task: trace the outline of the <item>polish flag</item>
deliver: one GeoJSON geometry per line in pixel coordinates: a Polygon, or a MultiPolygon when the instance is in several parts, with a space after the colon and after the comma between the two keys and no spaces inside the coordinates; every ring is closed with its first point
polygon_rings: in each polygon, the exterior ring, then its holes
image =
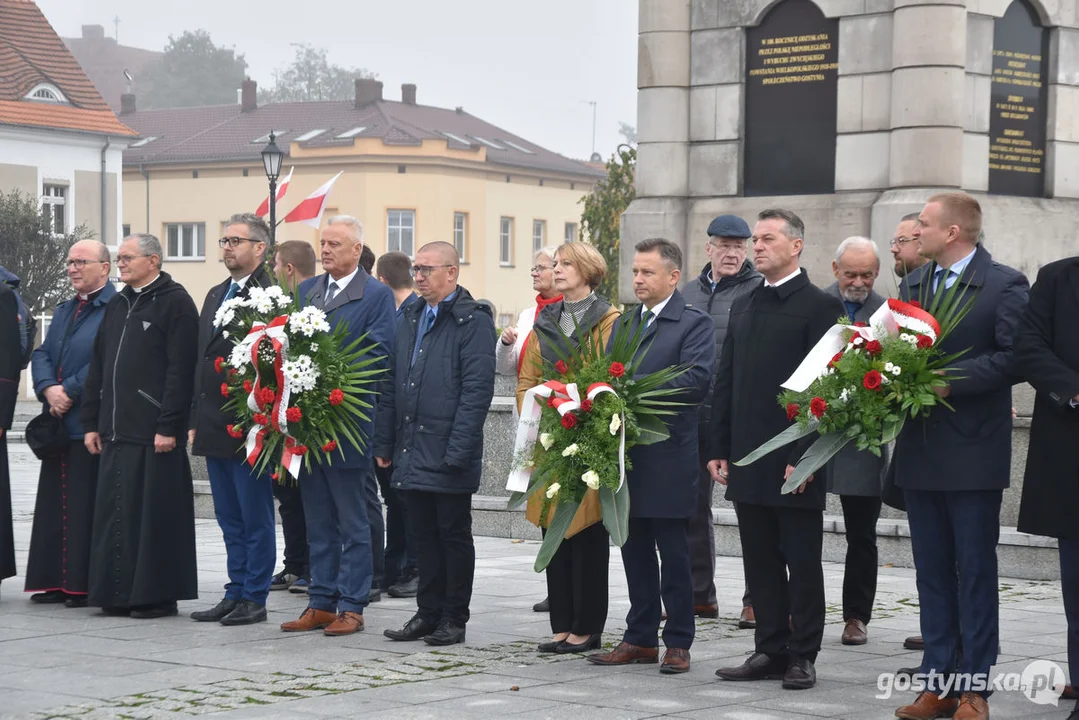
{"type": "Polygon", "coordinates": [[[317,189],[286,215],[283,223],[300,222],[307,224],[317,229],[321,223],[321,218],[333,185],[343,172],[339,173],[317,189]]]}
{"type": "MultiPolygon", "coordinates": [[[[284,197],[290,182],[294,168],[293,166],[288,175],[279,184],[277,188],[276,201],[280,202],[284,197]]],[[[269,195],[258,208],[255,214],[261,217],[269,214],[269,195]]]]}

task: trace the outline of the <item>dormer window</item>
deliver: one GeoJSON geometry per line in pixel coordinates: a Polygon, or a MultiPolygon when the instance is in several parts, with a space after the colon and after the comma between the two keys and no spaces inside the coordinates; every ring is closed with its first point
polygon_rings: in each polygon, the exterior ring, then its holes
{"type": "Polygon", "coordinates": [[[25,96],[26,100],[56,104],[67,104],[68,102],[61,91],[56,86],[46,83],[41,83],[32,88],[29,93],[25,96]]]}

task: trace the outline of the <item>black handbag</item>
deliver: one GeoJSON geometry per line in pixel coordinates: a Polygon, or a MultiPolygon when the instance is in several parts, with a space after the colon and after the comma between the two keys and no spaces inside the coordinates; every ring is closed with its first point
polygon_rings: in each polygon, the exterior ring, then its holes
{"type": "Polygon", "coordinates": [[[62,419],[51,415],[47,410],[29,421],[25,430],[25,441],[35,455],[42,460],[62,454],[69,447],[70,439],[62,419]]]}

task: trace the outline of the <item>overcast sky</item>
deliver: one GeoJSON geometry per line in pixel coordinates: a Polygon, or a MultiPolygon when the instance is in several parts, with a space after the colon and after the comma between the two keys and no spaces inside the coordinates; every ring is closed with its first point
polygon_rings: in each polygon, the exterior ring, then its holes
{"type": "Polygon", "coordinates": [[[596,148],[606,159],[623,139],[618,132],[620,120],[636,126],[637,3],[627,0],[548,0],[526,3],[501,0],[320,0],[309,2],[193,0],[171,3],[136,0],[36,0],[61,37],[79,37],[82,24],[103,24],[108,37],[115,35],[114,17],[118,16],[120,44],[161,50],[171,35],[200,28],[209,31],[215,44],[234,47],[248,62],[250,76],[264,86],[272,84],[272,71],[292,58],[291,42],[304,42],[329,49],[329,61],[345,66],[366,68],[383,81],[387,99],[400,99],[401,83],[416,83],[419,103],[449,108],[463,106],[468,112],[549,149],[584,160],[592,153],[593,115],[589,101],[596,101],[596,148]],[[270,10],[278,11],[272,20],[265,17],[270,10]]]}

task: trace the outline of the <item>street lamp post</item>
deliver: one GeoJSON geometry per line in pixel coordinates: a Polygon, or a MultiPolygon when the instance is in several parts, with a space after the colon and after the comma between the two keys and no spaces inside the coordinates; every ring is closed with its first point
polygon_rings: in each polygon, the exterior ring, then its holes
{"type": "Polygon", "coordinates": [[[269,141],[267,145],[261,152],[266,176],[269,182],[269,220],[270,240],[267,257],[271,257],[275,246],[276,224],[276,199],[277,181],[280,174],[284,154],[275,143],[275,134],[271,131],[269,135],[269,141]]]}

